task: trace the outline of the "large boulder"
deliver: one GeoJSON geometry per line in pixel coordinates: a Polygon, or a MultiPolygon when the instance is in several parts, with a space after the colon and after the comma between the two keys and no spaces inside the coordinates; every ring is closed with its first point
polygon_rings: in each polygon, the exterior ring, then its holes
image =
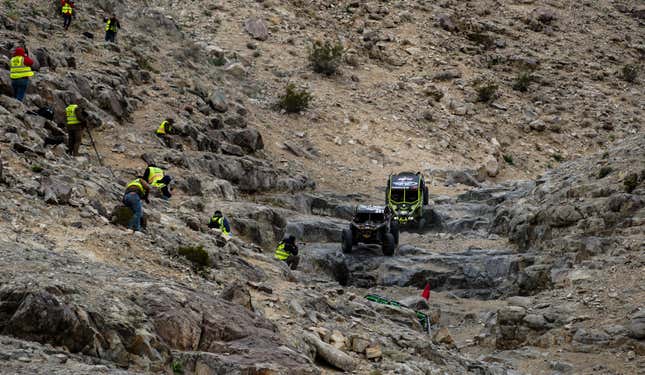
{"type": "Polygon", "coordinates": [[[505,350],[514,349],[522,346],[527,339],[528,333],[528,329],[523,326],[523,320],[526,315],[526,309],[519,306],[507,306],[497,311],[497,333],[495,341],[496,346],[498,349],[505,350]]]}
{"type": "Polygon", "coordinates": [[[237,131],[230,131],[224,132],[230,141],[241,148],[247,153],[253,153],[260,150],[264,148],[264,145],[262,137],[259,131],[253,128],[248,128],[237,131]]]}
{"type": "Polygon", "coordinates": [[[186,358],[185,365],[187,371],[195,371],[196,361],[190,360],[195,355],[217,358],[204,363],[199,373],[234,373],[284,373],[291,371],[307,374],[314,371],[307,359],[286,347],[272,323],[244,307],[215,296],[203,287],[188,286],[139,271],[122,270],[102,263],[95,263],[72,252],[54,252],[46,249],[18,248],[0,242],[0,255],[4,261],[0,265],[0,333],[20,338],[63,347],[66,351],[83,354],[116,363],[122,366],[145,366],[150,372],[161,373],[174,358],[186,358]],[[48,269],[46,274],[37,270],[48,269]]]}

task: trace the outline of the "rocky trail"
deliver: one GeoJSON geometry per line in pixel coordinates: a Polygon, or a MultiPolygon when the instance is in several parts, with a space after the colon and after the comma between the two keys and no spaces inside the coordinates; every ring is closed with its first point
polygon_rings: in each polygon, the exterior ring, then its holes
{"type": "Polygon", "coordinates": [[[92,0],[77,2],[79,14],[65,34],[50,2],[27,0],[0,5],[0,374],[337,374],[642,374],[645,366],[645,143],[642,127],[643,6],[635,1],[378,1],[260,1],[92,0]],[[427,177],[430,195],[425,229],[402,231],[394,256],[384,256],[378,246],[360,246],[344,255],[339,242],[357,204],[382,204],[384,183],[389,173],[421,170],[427,177]],[[125,185],[152,161],[173,176],[173,197],[167,202],[156,196],[144,208],[148,223],[146,232],[128,231],[115,220],[125,185]],[[65,154],[65,107],[74,102],[87,107],[102,166],[86,136],[78,158],[65,154]],[[23,104],[13,99],[8,70],[12,49],[25,44],[38,67],[23,104]],[[313,71],[307,58],[314,40],[337,40],[344,52],[337,72],[329,77],[313,71]],[[293,115],[275,108],[288,82],[309,91],[314,98],[309,108],[293,115]],[[272,257],[276,245],[288,233],[297,236],[302,260],[294,271],[272,257]],[[115,9],[122,23],[117,45],[102,42],[102,17],[115,9]],[[167,115],[176,118],[175,148],[165,147],[153,133],[167,115]],[[216,208],[229,219],[234,235],[230,240],[206,225],[216,208]],[[56,116],[50,121],[32,112],[50,105],[56,116]],[[395,306],[366,299],[374,294],[401,303],[395,306]],[[429,282],[432,296],[424,300],[420,293],[429,282]],[[495,92],[482,101],[482,87],[495,92]]]}

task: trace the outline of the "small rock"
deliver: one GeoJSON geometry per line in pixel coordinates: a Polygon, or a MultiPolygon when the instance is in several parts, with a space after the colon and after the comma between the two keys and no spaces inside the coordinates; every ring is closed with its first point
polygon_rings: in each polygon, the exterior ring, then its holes
{"type": "Polygon", "coordinates": [[[228,103],[226,97],[223,92],[219,90],[215,90],[208,99],[208,104],[215,110],[222,113],[226,112],[228,109],[228,103]]]}
{"type": "Polygon", "coordinates": [[[574,341],[584,344],[595,345],[603,345],[608,343],[610,338],[606,333],[596,329],[579,329],[575,334],[573,338],[574,341]]]}
{"type": "Polygon", "coordinates": [[[633,314],[630,320],[629,329],[629,335],[634,338],[639,339],[645,339],[645,308],[633,314]]]}
{"type": "Polygon", "coordinates": [[[247,32],[255,39],[262,41],[267,40],[269,36],[269,32],[267,27],[265,23],[262,19],[258,18],[248,18],[244,23],[244,27],[247,32]]]}
{"type": "Polygon", "coordinates": [[[498,322],[501,324],[514,324],[519,322],[523,319],[526,314],[526,309],[522,307],[518,306],[510,306],[503,308],[498,311],[498,322]]]}
{"type": "Polygon", "coordinates": [[[255,311],[252,302],[251,296],[249,291],[244,285],[237,283],[233,283],[224,289],[220,295],[220,298],[237,304],[242,306],[251,311],[255,311]]]}
{"type": "Polygon", "coordinates": [[[289,306],[294,313],[298,316],[300,317],[304,317],[306,316],[306,312],[302,306],[295,300],[291,300],[291,303],[290,301],[289,306]]]}
{"type": "Polygon", "coordinates": [[[356,352],[357,353],[364,353],[367,348],[370,344],[370,341],[366,338],[362,336],[358,336],[356,335],[351,337],[351,345],[352,351],[356,352]]]}
{"type": "Polygon", "coordinates": [[[435,331],[432,338],[435,343],[444,344],[449,345],[450,346],[454,344],[454,341],[447,328],[443,327],[436,331],[435,331]]]}
{"type": "Polygon", "coordinates": [[[377,359],[382,357],[382,353],[381,346],[377,344],[376,345],[365,348],[365,354],[367,359],[377,359]]]}
{"type": "Polygon", "coordinates": [[[548,323],[542,314],[527,314],[523,319],[524,323],[529,327],[536,330],[543,330],[547,328],[548,328],[548,323]]]}
{"type": "Polygon", "coordinates": [[[329,343],[336,348],[340,350],[344,350],[346,347],[346,339],[345,337],[340,331],[334,330],[329,337],[329,343]]]}
{"type": "Polygon", "coordinates": [[[563,372],[568,372],[573,370],[573,366],[570,364],[565,362],[557,361],[552,361],[554,362],[550,362],[550,365],[551,369],[556,371],[563,372]]]}

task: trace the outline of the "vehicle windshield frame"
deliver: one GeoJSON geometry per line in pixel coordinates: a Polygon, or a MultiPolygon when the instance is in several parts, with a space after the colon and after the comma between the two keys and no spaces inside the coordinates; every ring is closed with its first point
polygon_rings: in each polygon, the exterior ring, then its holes
{"type": "Polygon", "coordinates": [[[381,223],[385,221],[385,214],[382,212],[359,212],[355,214],[354,221],[358,224],[377,224],[381,223]],[[359,216],[368,218],[365,220],[359,221],[359,216]]]}
{"type": "Polygon", "coordinates": [[[389,198],[391,202],[399,204],[405,203],[412,204],[417,203],[419,200],[419,189],[418,187],[413,190],[414,189],[408,188],[398,188],[400,187],[394,188],[394,187],[390,189],[390,191],[389,198]],[[399,200],[394,200],[392,192],[396,190],[397,191],[401,191],[403,194],[403,199],[399,201],[399,200]],[[408,200],[408,194],[412,195],[412,189],[414,192],[414,200],[408,200]]]}

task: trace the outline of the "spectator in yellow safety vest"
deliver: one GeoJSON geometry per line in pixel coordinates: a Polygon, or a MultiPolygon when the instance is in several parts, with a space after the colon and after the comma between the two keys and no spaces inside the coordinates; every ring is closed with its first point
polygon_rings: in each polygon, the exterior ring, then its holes
{"type": "Polygon", "coordinates": [[[29,78],[33,76],[34,74],[31,67],[33,66],[33,60],[27,56],[25,49],[21,47],[17,47],[10,61],[10,75],[14,96],[19,101],[23,102],[29,83],[29,78]]]}
{"type": "Polygon", "coordinates": [[[71,104],[66,107],[66,113],[68,137],[68,153],[73,156],[79,156],[79,150],[82,140],[82,133],[86,126],[87,114],[84,108],[76,104],[71,104]]]}
{"type": "Polygon", "coordinates": [[[275,251],[274,257],[279,260],[286,262],[290,269],[296,270],[300,259],[298,255],[298,248],[296,244],[296,239],[294,235],[290,235],[290,236],[283,239],[278,245],[275,251]]]}
{"type": "Polygon", "coordinates": [[[149,204],[149,198],[148,198],[150,187],[143,177],[139,177],[130,182],[126,187],[125,193],[123,199],[123,204],[131,209],[133,213],[133,215],[127,227],[136,231],[141,231],[141,223],[143,216],[143,212],[141,200],[145,200],[149,204]]]}
{"type": "Polygon", "coordinates": [[[72,17],[75,16],[74,2],[70,0],[62,0],[62,6],[61,11],[63,16],[64,24],[64,30],[68,30],[69,26],[71,25],[72,17]]]}
{"type": "Polygon", "coordinates": [[[105,41],[108,42],[116,43],[116,37],[118,29],[120,29],[120,23],[115,14],[111,14],[109,18],[104,16],[105,28],[105,41]]]}
{"type": "Polygon", "coordinates": [[[212,229],[219,229],[225,237],[232,237],[230,225],[227,219],[223,216],[221,211],[216,210],[213,215],[209,221],[208,227],[212,229]]]}
{"type": "Polygon", "coordinates": [[[151,186],[156,188],[160,191],[162,199],[167,200],[172,196],[169,185],[172,180],[171,176],[165,175],[164,170],[152,164],[148,166],[144,172],[143,177],[151,186]]]}
{"type": "Polygon", "coordinates": [[[174,125],[175,121],[173,118],[170,117],[163,120],[155,132],[156,136],[160,138],[166,147],[175,148],[174,142],[173,141],[171,135],[175,133],[174,125]]]}

